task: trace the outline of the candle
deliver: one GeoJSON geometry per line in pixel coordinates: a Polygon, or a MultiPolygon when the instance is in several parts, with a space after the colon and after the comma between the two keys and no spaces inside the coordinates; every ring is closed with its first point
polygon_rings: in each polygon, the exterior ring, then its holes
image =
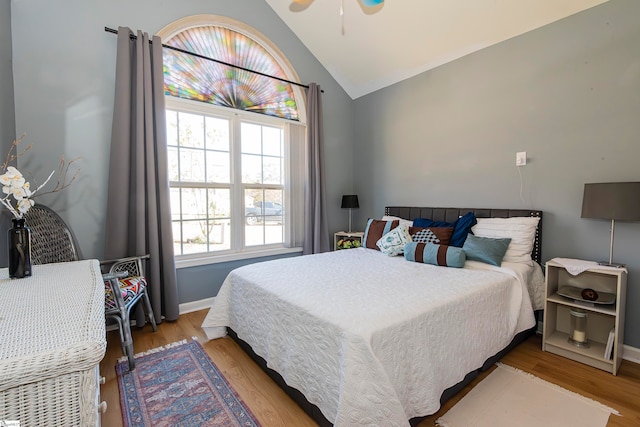
{"type": "Polygon", "coordinates": [[[585,342],[586,340],[586,332],[584,331],[578,330],[574,330],[573,333],[572,339],[577,342],[585,342]]]}

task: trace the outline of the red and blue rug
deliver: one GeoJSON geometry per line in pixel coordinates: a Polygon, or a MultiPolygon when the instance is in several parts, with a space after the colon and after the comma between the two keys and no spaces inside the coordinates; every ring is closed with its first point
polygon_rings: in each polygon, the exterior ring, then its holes
{"type": "Polygon", "coordinates": [[[124,427],[169,427],[240,426],[247,427],[260,426],[255,417],[240,398],[198,342],[185,340],[135,356],[136,368],[129,373],[126,358],[116,365],[124,427]]]}

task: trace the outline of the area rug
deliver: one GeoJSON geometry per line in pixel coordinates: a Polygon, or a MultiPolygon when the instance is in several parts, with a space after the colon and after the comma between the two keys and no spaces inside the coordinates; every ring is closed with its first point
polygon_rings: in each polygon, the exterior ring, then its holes
{"type": "Polygon", "coordinates": [[[516,427],[606,427],[611,412],[618,415],[617,411],[602,404],[543,380],[530,374],[509,366],[499,363],[496,369],[477,385],[447,413],[436,421],[437,425],[443,427],[516,427]]]}
{"type": "Polygon", "coordinates": [[[158,348],[135,356],[136,368],[129,373],[127,358],[121,359],[116,366],[121,402],[124,427],[141,427],[145,426],[162,427],[176,426],[189,427],[220,426],[224,427],[239,426],[248,427],[261,426],[256,419],[197,341],[183,341],[158,348]]]}

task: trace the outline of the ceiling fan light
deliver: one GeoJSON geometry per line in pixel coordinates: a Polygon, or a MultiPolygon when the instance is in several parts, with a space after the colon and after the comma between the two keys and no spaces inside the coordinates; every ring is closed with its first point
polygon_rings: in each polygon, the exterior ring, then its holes
{"type": "Polygon", "coordinates": [[[313,2],[313,0],[292,0],[292,2],[289,7],[289,10],[293,12],[297,12],[302,11],[308,8],[313,2]]]}
{"type": "Polygon", "coordinates": [[[372,15],[378,12],[383,8],[384,4],[384,0],[357,0],[363,12],[368,15],[372,15]]]}

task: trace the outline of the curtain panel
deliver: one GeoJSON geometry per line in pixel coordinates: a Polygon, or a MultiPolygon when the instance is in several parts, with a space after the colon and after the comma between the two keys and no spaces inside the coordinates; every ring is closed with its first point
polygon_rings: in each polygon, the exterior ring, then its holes
{"type": "MultiPolygon", "coordinates": [[[[156,321],[178,319],[179,306],[171,224],[167,161],[166,122],[163,80],[163,56],[161,40],[156,35],[149,44],[149,34],[138,31],[136,39],[131,39],[132,31],[126,27],[118,27],[115,95],[109,172],[106,223],[105,258],[113,258],[149,254],[150,258],[145,274],[148,280],[148,290],[156,321]]],[[[145,322],[140,306],[136,316],[136,322],[145,322]]]]}
{"type": "Polygon", "coordinates": [[[323,124],[321,90],[319,85],[312,82],[307,90],[307,151],[306,168],[307,172],[305,198],[305,229],[303,254],[309,254],[325,252],[330,250],[326,205],[323,148],[323,124]]]}

